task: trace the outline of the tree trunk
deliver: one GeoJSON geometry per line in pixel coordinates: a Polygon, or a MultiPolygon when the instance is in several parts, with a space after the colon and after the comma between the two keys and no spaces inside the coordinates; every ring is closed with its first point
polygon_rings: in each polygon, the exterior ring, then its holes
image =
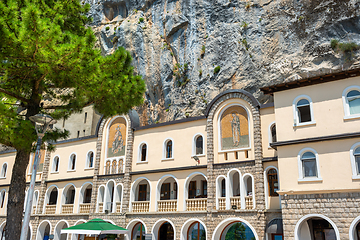
{"type": "Polygon", "coordinates": [[[21,150],[17,150],[15,161],[12,172],[11,183],[9,189],[8,201],[7,206],[7,214],[5,234],[5,240],[20,240],[21,231],[23,216],[24,202],[25,198],[26,180],[26,172],[29,161],[30,154],[30,150],[19,149],[21,150]]]}

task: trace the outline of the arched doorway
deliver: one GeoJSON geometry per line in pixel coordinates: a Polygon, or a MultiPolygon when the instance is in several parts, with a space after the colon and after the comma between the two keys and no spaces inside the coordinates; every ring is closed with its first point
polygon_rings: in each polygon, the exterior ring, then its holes
{"type": "Polygon", "coordinates": [[[37,235],[36,240],[41,240],[48,239],[50,235],[51,227],[50,222],[46,221],[43,221],[39,226],[37,231],[37,235]]]}
{"type": "Polygon", "coordinates": [[[131,240],[145,240],[145,233],[146,235],[145,227],[141,222],[137,222],[139,223],[136,223],[132,230],[131,236],[131,240]]]}
{"type": "Polygon", "coordinates": [[[201,223],[197,221],[197,222],[192,223],[188,230],[187,236],[187,240],[206,240],[206,231],[204,227],[201,223]]]}
{"type": "Polygon", "coordinates": [[[295,230],[295,240],[311,239],[318,240],[340,240],[339,233],[337,229],[335,224],[328,218],[322,215],[314,214],[310,214],[300,219],[296,225],[295,230]]]}
{"type": "Polygon", "coordinates": [[[158,236],[158,240],[173,240],[174,238],[174,230],[172,226],[169,222],[165,222],[160,226],[158,236]]]}
{"type": "Polygon", "coordinates": [[[255,239],[255,236],[253,232],[247,224],[239,221],[237,221],[229,224],[225,227],[221,235],[220,239],[223,240],[249,240],[255,239]]]}
{"type": "Polygon", "coordinates": [[[68,238],[68,234],[61,234],[61,230],[65,228],[68,228],[69,226],[67,222],[65,221],[62,221],[58,222],[58,223],[55,228],[54,235],[54,240],[67,240],[68,238]]]}

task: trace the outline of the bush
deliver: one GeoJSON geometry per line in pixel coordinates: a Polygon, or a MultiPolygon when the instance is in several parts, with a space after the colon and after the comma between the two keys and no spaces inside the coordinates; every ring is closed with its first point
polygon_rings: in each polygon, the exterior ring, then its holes
{"type": "Polygon", "coordinates": [[[106,28],[106,30],[107,32],[110,28],[108,25],[106,28]]]}
{"type": "Polygon", "coordinates": [[[142,22],[140,23],[144,22],[144,18],[142,17],[140,17],[139,20],[139,22],[142,22]]]}
{"type": "Polygon", "coordinates": [[[357,44],[353,42],[344,43],[340,43],[338,40],[334,39],[332,39],[330,43],[332,49],[337,52],[339,50],[345,53],[348,53],[360,49],[360,45],[357,44]]]}
{"type": "Polygon", "coordinates": [[[200,69],[199,72],[199,76],[202,76],[202,69],[200,69]]]}
{"type": "Polygon", "coordinates": [[[330,44],[332,49],[335,50],[336,50],[336,49],[338,45],[339,41],[335,39],[332,39],[330,44]]]}
{"type": "Polygon", "coordinates": [[[220,71],[221,67],[219,66],[218,66],[214,68],[214,74],[216,74],[220,71]]]}

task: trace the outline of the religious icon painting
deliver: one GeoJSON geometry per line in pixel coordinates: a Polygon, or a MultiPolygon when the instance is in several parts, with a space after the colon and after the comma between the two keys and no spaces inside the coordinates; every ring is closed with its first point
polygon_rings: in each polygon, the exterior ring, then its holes
{"type": "Polygon", "coordinates": [[[221,127],[221,149],[224,150],[244,148],[249,147],[249,135],[248,116],[246,111],[243,107],[237,106],[228,107],[224,112],[221,117],[220,123],[221,127]]]}
{"type": "Polygon", "coordinates": [[[126,122],[124,118],[118,117],[120,118],[117,118],[113,121],[112,122],[109,128],[108,142],[107,147],[108,151],[107,152],[107,158],[112,157],[124,156],[125,154],[126,133],[126,122]]]}

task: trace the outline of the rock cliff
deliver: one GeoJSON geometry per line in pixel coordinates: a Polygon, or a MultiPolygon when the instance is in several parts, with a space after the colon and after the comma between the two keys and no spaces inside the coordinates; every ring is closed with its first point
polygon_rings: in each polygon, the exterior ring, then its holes
{"type": "Polygon", "coordinates": [[[109,54],[117,48],[123,46],[132,53],[134,65],[138,74],[143,76],[147,84],[144,105],[137,109],[143,124],[149,124],[193,116],[201,115],[211,99],[220,92],[233,88],[241,88],[253,93],[263,103],[271,100],[259,91],[259,87],[276,83],[350,67],[358,64],[360,53],[356,48],[344,51],[331,48],[330,41],[336,39],[343,43],[360,43],[360,0],[255,0],[251,1],[229,0],[91,0],[91,9],[90,14],[93,19],[93,27],[99,40],[98,45],[105,54],[109,54]]]}

